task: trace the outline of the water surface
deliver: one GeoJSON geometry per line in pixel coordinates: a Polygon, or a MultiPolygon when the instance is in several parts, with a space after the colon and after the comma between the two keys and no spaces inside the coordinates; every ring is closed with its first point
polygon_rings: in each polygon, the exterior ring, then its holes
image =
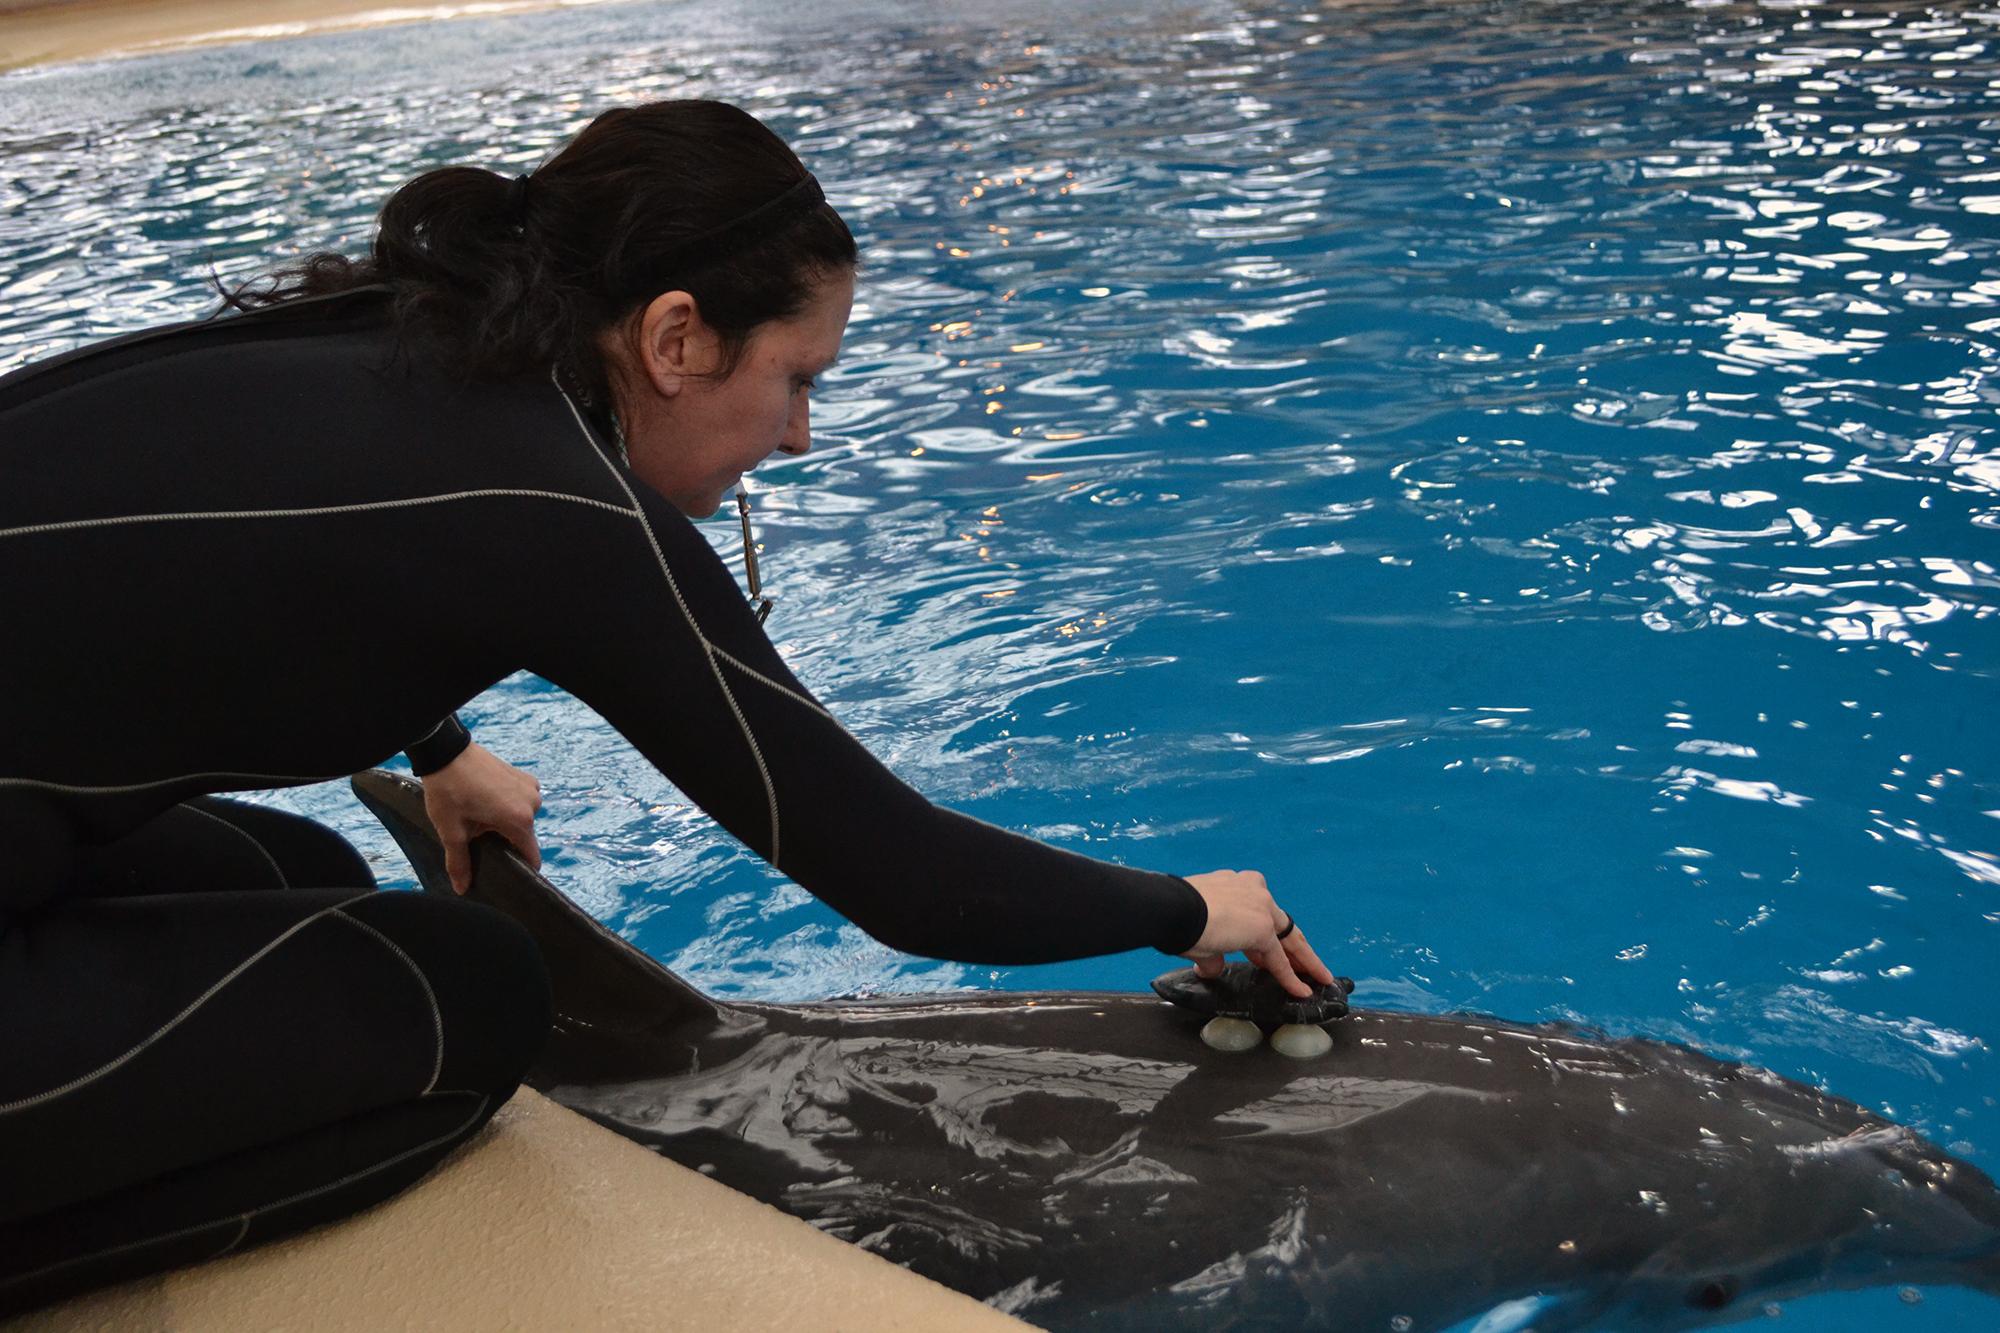
{"type": "MultiPolygon", "coordinates": [[[[795,142],[862,237],[869,265],[843,365],[822,382],[815,453],[757,473],[774,639],[840,717],[911,783],[966,812],[1093,854],[1172,871],[1258,867],[1365,1003],[1430,1011],[1468,1008],[1686,1040],[1853,1096],[1994,1170],[1999,1008],[1982,979],[2000,941],[2000,381],[2000,9],[1984,6],[1611,3],[864,4],[848,8],[687,0],[278,42],[0,76],[0,367],[211,306],[202,283],[318,246],[359,246],[386,190],[424,168],[461,161],[523,171],[608,104],[690,94],[738,100],[795,142]]],[[[1145,954],[1005,971],[914,960],[883,949],[753,860],[572,699],[522,676],[466,710],[482,740],[542,779],[550,872],[596,913],[703,986],[778,999],[941,987],[1138,987],[1166,962],[1145,954]]],[[[1939,1290],[1815,1298],[1785,1311],[1815,1328],[1986,1326],[1992,1302],[1939,1290]]],[[[340,789],[273,795],[340,825],[396,880],[407,872],[340,789]]]]}

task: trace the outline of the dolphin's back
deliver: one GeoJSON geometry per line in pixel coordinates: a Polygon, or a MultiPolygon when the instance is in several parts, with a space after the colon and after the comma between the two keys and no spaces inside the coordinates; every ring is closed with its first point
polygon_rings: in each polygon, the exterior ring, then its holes
{"type": "MultiPolygon", "coordinates": [[[[936,1280],[1051,1328],[1441,1328],[1506,1304],[1540,1328],[1685,1327],[1807,1289],[1878,1282],[1955,1282],[1992,1291],[2000,1247],[2000,1197],[1985,1174],[1860,1106],[1773,1074],[1669,1044],[1482,1018],[1357,1011],[1330,1026],[1331,1050],[1304,1062],[1263,1048],[1225,1055],[1199,1040],[1202,1016],[1135,994],[980,992],[801,1005],[717,1004],[600,927],[510,853],[482,851],[472,895],[515,915],[537,935],[556,980],[558,1026],[530,1082],[557,1100],[672,1158],[936,1280]]],[[[356,787],[405,845],[428,885],[442,878],[416,784],[362,777],[356,787]]]]}

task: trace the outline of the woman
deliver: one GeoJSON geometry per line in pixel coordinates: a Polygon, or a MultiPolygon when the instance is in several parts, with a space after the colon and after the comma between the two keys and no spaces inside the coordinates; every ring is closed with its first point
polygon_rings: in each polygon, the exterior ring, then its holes
{"type": "Polygon", "coordinates": [[[936,808],[877,764],[788,671],[690,516],[705,515],[770,452],[805,453],[812,380],[834,359],[851,309],[857,251],[848,230],[789,148],[745,112],[709,101],[607,112],[529,178],[455,167],[418,178],[388,201],[370,260],[318,255],[230,302],[238,314],[100,344],[0,380],[0,835],[0,1310],[257,1242],[366,1206],[419,1177],[506,1101],[548,1025],[548,983],[526,934],[477,904],[375,892],[366,864],[329,830],[214,793],[327,780],[408,748],[448,837],[501,826],[532,855],[533,781],[469,744],[450,711],[515,670],[539,673],[593,707],[734,835],[878,938],[910,952],[971,962],[1028,964],[1150,946],[1216,967],[1242,949],[1298,994],[1331,977],[1253,872],[1173,877],[1092,861],[936,808]]]}

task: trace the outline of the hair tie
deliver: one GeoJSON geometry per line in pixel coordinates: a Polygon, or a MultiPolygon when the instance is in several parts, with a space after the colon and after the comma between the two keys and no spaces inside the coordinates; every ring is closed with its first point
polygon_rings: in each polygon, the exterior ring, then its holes
{"type": "Polygon", "coordinates": [[[530,175],[523,174],[515,177],[508,187],[503,207],[506,215],[517,225],[525,225],[530,181],[530,175]]]}

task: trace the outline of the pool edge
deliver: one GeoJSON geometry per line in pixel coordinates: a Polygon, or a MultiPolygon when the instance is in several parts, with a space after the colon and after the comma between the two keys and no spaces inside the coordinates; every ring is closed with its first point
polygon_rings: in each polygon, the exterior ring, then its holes
{"type": "Polygon", "coordinates": [[[212,45],[303,36],[431,20],[471,17],[488,18],[547,10],[633,2],[629,0],[418,0],[400,5],[391,0],[46,0],[0,1],[0,74],[34,67],[138,56],[212,45]]]}
{"type": "Polygon", "coordinates": [[[110,1289],[0,1324],[5,1333],[58,1333],[109,1328],[240,1330],[298,1327],[386,1328],[393,1327],[657,1329],[663,1327],[1006,1331],[1028,1326],[641,1148],[524,1088],[479,1136],[418,1185],[361,1215],[259,1249],[110,1289]]]}

